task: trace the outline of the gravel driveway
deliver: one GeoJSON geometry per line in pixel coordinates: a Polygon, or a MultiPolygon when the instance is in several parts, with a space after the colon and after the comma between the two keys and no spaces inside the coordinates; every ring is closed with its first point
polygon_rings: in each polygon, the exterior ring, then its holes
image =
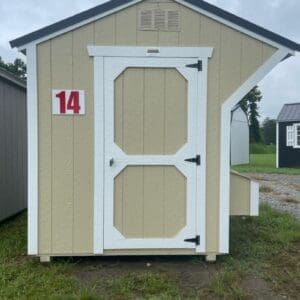
{"type": "Polygon", "coordinates": [[[260,183],[260,203],[267,203],[276,209],[282,210],[292,214],[300,221],[300,175],[271,174],[246,173],[245,175],[252,178],[260,183]]]}

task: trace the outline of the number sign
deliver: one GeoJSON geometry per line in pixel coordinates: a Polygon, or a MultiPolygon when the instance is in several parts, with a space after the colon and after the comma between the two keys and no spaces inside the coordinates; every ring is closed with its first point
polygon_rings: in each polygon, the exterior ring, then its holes
{"type": "Polygon", "coordinates": [[[85,98],[84,91],[82,90],[53,90],[52,93],[52,110],[53,114],[58,115],[81,115],[85,114],[85,98]]]}

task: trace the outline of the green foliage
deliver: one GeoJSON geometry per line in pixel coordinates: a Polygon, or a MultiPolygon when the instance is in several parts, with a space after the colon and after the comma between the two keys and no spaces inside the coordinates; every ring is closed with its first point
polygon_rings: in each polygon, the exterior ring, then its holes
{"type": "Polygon", "coordinates": [[[250,144],[250,153],[253,154],[275,154],[276,152],[276,146],[274,145],[256,144],[250,144]]]}
{"type": "Polygon", "coordinates": [[[276,155],[274,154],[251,154],[250,157],[250,164],[234,166],[232,168],[238,172],[245,173],[262,173],[287,174],[300,174],[300,168],[276,168],[276,155]]]}
{"type": "Polygon", "coordinates": [[[25,62],[19,58],[15,59],[13,63],[5,63],[1,57],[0,55],[0,68],[1,68],[13,74],[21,79],[25,80],[27,77],[27,68],[25,62]]]}
{"type": "Polygon", "coordinates": [[[276,144],[276,120],[268,118],[266,118],[262,124],[263,134],[264,143],[268,145],[272,144],[276,144]]]}
{"type": "Polygon", "coordinates": [[[258,108],[258,104],[261,100],[262,99],[262,95],[260,91],[256,85],[240,102],[239,104],[246,114],[247,114],[250,126],[250,142],[254,143],[258,143],[261,142],[260,128],[259,123],[258,116],[259,118],[258,108]]]}

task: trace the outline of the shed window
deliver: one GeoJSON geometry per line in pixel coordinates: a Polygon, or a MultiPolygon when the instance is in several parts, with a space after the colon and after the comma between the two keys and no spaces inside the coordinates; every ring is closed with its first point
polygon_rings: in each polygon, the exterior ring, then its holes
{"type": "Polygon", "coordinates": [[[287,132],[286,133],[286,145],[289,147],[300,148],[300,123],[299,123],[289,126],[286,127],[287,132]]]}
{"type": "Polygon", "coordinates": [[[287,130],[286,137],[287,138],[286,145],[289,147],[293,147],[294,145],[294,127],[293,125],[291,126],[287,126],[286,129],[287,130]]]}
{"type": "Polygon", "coordinates": [[[300,148],[300,124],[296,124],[294,125],[295,127],[295,146],[296,148],[300,148]]]}

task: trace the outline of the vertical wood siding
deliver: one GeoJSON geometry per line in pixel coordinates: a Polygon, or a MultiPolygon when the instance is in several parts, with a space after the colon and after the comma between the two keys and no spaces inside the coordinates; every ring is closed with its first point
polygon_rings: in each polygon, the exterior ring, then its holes
{"type": "Polygon", "coordinates": [[[129,8],[88,25],[53,39],[38,46],[39,124],[39,216],[39,253],[66,254],[92,254],[93,244],[92,240],[93,234],[92,226],[93,214],[93,67],[92,59],[88,57],[86,48],[87,44],[102,45],[145,46],[199,46],[214,47],[214,55],[209,61],[208,79],[207,136],[207,188],[206,221],[207,231],[206,240],[207,252],[217,252],[219,236],[219,220],[220,118],[221,104],[273,54],[276,49],[182,6],[171,2],[152,3],[148,1],[129,8]],[[138,31],[137,16],[139,10],[145,7],[159,7],[164,8],[179,9],[181,16],[180,32],[138,31]],[[87,115],[78,117],[51,116],[51,88],[65,88],[84,89],[86,93],[86,103],[87,115]]]}
{"type": "Polygon", "coordinates": [[[27,134],[26,130],[27,126],[26,117],[26,90],[15,85],[1,78],[0,79],[0,221],[1,221],[21,211],[27,207],[27,134]]]}
{"type": "MultiPolygon", "coordinates": [[[[129,68],[118,76],[115,82],[115,143],[126,153],[132,155],[168,155],[175,154],[187,142],[187,82],[176,69],[129,68]]],[[[124,169],[116,178],[114,187],[115,193],[114,201],[115,225],[124,236],[130,238],[157,238],[172,237],[186,225],[186,181],[184,176],[172,166],[131,166],[124,169]]]]}

